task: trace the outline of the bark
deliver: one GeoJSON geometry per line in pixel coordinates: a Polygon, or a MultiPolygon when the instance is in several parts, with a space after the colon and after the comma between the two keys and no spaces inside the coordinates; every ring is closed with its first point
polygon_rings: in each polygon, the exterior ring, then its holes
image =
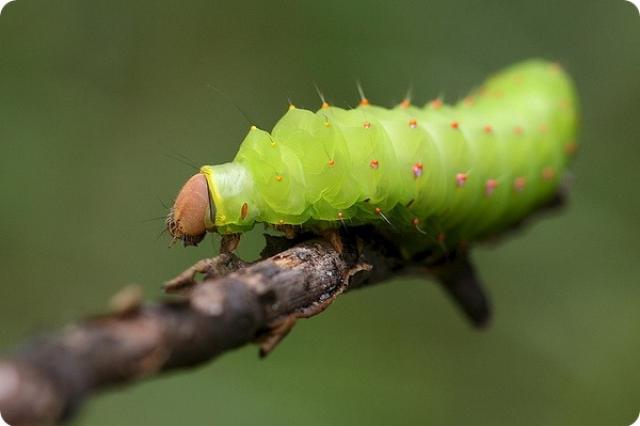
{"type": "MultiPolygon", "coordinates": [[[[338,253],[326,239],[313,238],[252,264],[243,263],[235,255],[226,253],[200,262],[167,285],[167,289],[179,293],[157,303],[142,303],[137,293],[129,289],[118,294],[112,301],[114,311],[69,325],[59,332],[34,338],[7,358],[0,360],[0,414],[12,425],[54,424],[73,415],[84,400],[96,392],[113,386],[132,382],[170,370],[192,367],[210,360],[224,352],[253,342],[261,345],[263,355],[269,352],[286,334],[297,318],[308,317],[321,312],[339,295],[347,290],[372,285],[411,267],[378,236],[369,235],[365,228],[343,240],[342,252],[338,253]],[[195,272],[205,272],[203,279],[197,282],[192,279],[195,272]]],[[[266,251],[279,251],[282,240],[270,238],[266,251]]]]}

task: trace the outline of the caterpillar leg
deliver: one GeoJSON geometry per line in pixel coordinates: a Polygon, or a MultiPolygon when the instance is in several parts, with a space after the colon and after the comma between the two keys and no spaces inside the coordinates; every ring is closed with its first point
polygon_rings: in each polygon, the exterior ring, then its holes
{"type": "Polygon", "coordinates": [[[344,251],[344,246],[340,232],[338,229],[327,229],[322,231],[321,230],[321,235],[325,240],[329,242],[337,253],[342,254],[344,251]]]}
{"type": "Polygon", "coordinates": [[[466,252],[453,253],[453,256],[439,266],[433,271],[437,279],[441,286],[449,296],[461,309],[470,321],[474,327],[480,328],[486,326],[491,317],[491,304],[480,280],[477,276],[474,268],[466,252]]]}
{"type": "Polygon", "coordinates": [[[218,257],[202,259],[197,262],[174,278],[168,281],[164,284],[163,288],[166,293],[176,293],[189,288],[197,284],[196,275],[200,273],[205,275],[205,279],[211,279],[229,274],[236,271],[241,268],[248,265],[233,253],[222,253],[218,257]]]}
{"type": "Polygon", "coordinates": [[[233,253],[237,248],[239,244],[241,238],[241,234],[237,233],[227,234],[222,235],[220,245],[220,251],[219,249],[220,254],[229,253],[233,253]]]}
{"type": "Polygon", "coordinates": [[[292,240],[296,239],[299,235],[299,228],[293,225],[289,225],[285,224],[286,225],[274,225],[273,228],[283,234],[286,239],[292,240]]]}

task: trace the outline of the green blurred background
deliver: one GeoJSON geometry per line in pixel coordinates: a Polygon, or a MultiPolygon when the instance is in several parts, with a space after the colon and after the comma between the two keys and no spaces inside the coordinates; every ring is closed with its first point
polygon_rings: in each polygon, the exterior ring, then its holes
{"type": "MultiPolygon", "coordinates": [[[[3,10],[0,23],[0,350],[8,351],[28,336],[103,309],[108,298],[125,284],[142,284],[147,298],[160,297],[159,284],[199,258],[211,255],[216,245],[210,237],[198,249],[168,248],[161,221],[145,221],[165,214],[165,207],[192,170],[169,156],[183,154],[202,164],[230,161],[249,125],[232,103],[242,106],[259,125],[270,128],[285,110],[288,97],[299,106],[318,107],[314,82],[339,106],[357,102],[355,80],[360,79],[370,99],[385,106],[395,104],[412,84],[416,101],[442,95],[453,101],[491,72],[520,59],[537,56],[559,61],[575,77],[583,103],[582,149],[574,166],[575,179],[569,208],[495,248],[480,247],[474,255],[495,303],[495,319],[488,331],[474,332],[433,283],[414,279],[397,281],[343,297],[320,317],[302,322],[267,361],[258,361],[255,347],[246,347],[205,366],[103,394],[87,404],[74,425],[284,425],[423,424],[446,425],[629,425],[640,411],[640,264],[640,207],[638,167],[640,154],[640,15],[627,1],[471,1],[385,2],[343,1],[234,2],[157,0],[15,0],[3,10]],[[227,100],[209,86],[217,86],[234,101],[227,100]]],[[[241,245],[241,255],[254,258],[263,243],[258,229],[241,245]]]]}

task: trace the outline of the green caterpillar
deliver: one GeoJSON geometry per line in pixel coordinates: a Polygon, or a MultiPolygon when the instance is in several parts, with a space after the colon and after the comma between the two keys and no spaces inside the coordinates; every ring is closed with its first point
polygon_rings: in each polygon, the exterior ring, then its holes
{"type": "Polygon", "coordinates": [[[173,237],[189,245],[198,243],[208,231],[224,235],[246,232],[258,222],[282,227],[290,225],[317,232],[342,226],[374,225],[392,238],[408,254],[434,247],[481,239],[496,233],[519,221],[555,195],[572,153],[576,151],[577,103],[574,87],[568,76],[558,65],[539,60],[530,60],[510,67],[494,76],[456,105],[445,105],[438,99],[421,108],[412,106],[408,100],[391,109],[370,105],[364,96],[356,109],[347,110],[323,104],[317,112],[291,107],[270,132],[252,126],[232,163],[212,166],[206,165],[184,185],[168,218],[168,228],[173,237]]]}

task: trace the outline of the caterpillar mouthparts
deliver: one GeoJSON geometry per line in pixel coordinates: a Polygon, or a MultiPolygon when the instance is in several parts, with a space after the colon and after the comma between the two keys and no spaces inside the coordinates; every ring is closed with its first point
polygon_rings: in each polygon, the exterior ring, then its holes
{"type": "Polygon", "coordinates": [[[205,221],[205,219],[210,210],[215,211],[215,206],[210,204],[208,185],[205,177],[202,173],[198,173],[190,178],[182,187],[168,215],[166,222],[167,230],[174,240],[181,240],[185,246],[196,245],[205,237],[207,231],[205,221]]]}

